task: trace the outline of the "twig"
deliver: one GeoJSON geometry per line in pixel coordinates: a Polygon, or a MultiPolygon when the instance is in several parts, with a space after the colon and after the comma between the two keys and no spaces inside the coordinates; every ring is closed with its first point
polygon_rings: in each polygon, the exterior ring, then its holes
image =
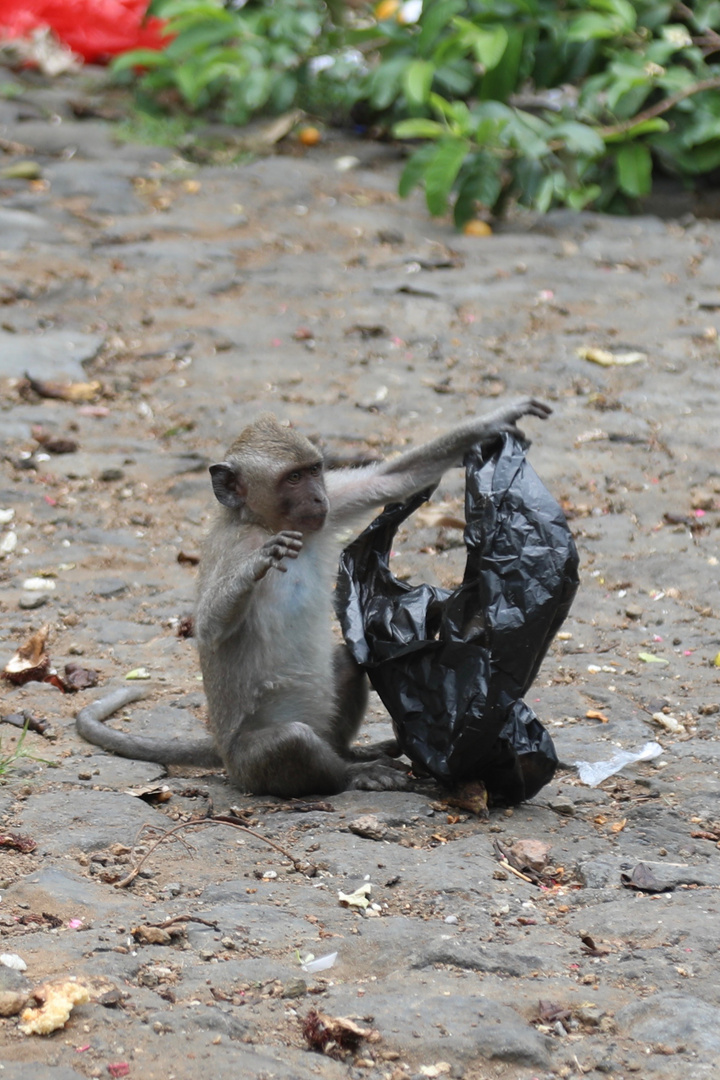
{"type": "Polygon", "coordinates": [[[232,827],[239,829],[264,842],[278,851],[291,861],[295,869],[306,873],[312,864],[308,864],[297,858],[280,845],[245,825],[226,815],[216,815],[206,820],[210,823],[215,823],[226,824],[232,827]]]}
{"type": "Polygon", "coordinates": [[[681,90],[653,106],[618,124],[597,128],[597,133],[604,138],[623,133],[644,122],[659,116],[690,96],[703,91],[720,88],[720,75],[696,83],[681,90]]]}
{"type": "Polygon", "coordinates": [[[158,924],[146,924],[155,928],[164,929],[175,923],[191,921],[197,922],[218,930],[220,925],[215,921],[208,920],[191,914],[183,914],[169,918],[158,924]]]}
{"type": "Polygon", "coordinates": [[[184,829],[207,827],[215,824],[226,825],[240,830],[264,842],[290,860],[297,871],[313,876],[316,871],[316,867],[297,858],[290,852],[274,841],[251,829],[232,818],[224,815],[219,815],[212,817],[196,818],[180,824],[164,832],[142,857],[136,865],[124,879],[114,883],[114,887],[119,889],[129,886],[139,873],[146,860],[154,853],[158,846],[184,829]]]}
{"type": "Polygon", "coordinates": [[[526,882],[534,885],[538,884],[531,878],[515,868],[506,859],[502,858],[497,860],[499,865],[505,870],[509,871],[526,882]]]}

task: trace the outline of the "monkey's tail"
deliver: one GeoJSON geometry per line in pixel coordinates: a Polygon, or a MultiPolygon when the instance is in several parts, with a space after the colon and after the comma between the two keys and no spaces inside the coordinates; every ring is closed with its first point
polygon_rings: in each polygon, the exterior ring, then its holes
{"type": "Polygon", "coordinates": [[[191,765],[210,768],[222,767],[222,762],[210,737],[187,741],[155,739],[132,735],[105,727],[103,721],[120,709],[144,697],[146,691],[141,687],[121,687],[83,707],[76,715],[76,729],[79,735],[89,742],[123,757],[167,765],[191,765]]]}

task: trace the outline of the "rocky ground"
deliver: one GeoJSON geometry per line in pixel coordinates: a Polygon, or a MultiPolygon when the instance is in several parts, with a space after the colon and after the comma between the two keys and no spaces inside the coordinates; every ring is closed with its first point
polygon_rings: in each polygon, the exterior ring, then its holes
{"type": "MultiPolygon", "coordinates": [[[[0,110],[0,380],[3,456],[0,466],[0,647],[3,664],[44,623],[58,673],[71,661],[99,673],[99,687],[66,694],[49,682],[3,687],[0,713],[50,721],[46,733],[29,732],[16,759],[19,728],[1,724],[0,849],[0,1006],[12,1014],[32,989],[76,980],[90,995],[52,1035],[22,1034],[16,1014],[0,1020],[0,1073],[11,1079],[238,1077],[464,1077],[468,1080],[715,1077],[720,1063],[718,733],[720,622],[717,596],[720,224],[694,217],[617,219],[559,213],[500,226],[490,238],[463,237],[427,218],[421,199],[397,201],[399,159],[393,148],[334,137],[307,151],[289,139],[277,154],[236,164],[193,164],[160,147],[117,142],[95,74],[48,83],[2,71],[0,110]],[[76,709],[143,667],[149,696],[115,721],[124,730],[193,732],[203,723],[204,701],[193,642],[177,633],[192,608],[196,557],[213,507],[206,466],[261,408],[272,408],[342,456],[397,451],[509,396],[530,392],[553,402],[551,422],[528,421],[533,465],[565,508],[580,550],[582,583],[573,610],[528,696],[568,766],[533,801],[480,818],[445,804],[442,792],[344,795],[299,807],[234,791],[221,776],[124,761],[97,751],[75,736],[76,709]],[[658,740],[663,754],[588,788],[571,764],[637,748],[658,740]],[[310,1051],[315,1015],[350,1018],[365,1034],[335,1057],[310,1051]],[[189,819],[234,808],[250,832],[223,825],[176,829],[189,819]],[[89,385],[72,401],[48,397],[42,380],[89,385]],[[334,953],[334,967],[304,972],[300,961],[334,953]],[[371,884],[366,911],[338,899],[371,884]]],[[[450,586],[463,572],[462,532],[421,514],[397,536],[395,572],[450,586]]],[[[463,513],[460,470],[434,496],[452,517],[463,513]]],[[[387,717],[375,699],[366,737],[389,735],[387,717]]]]}

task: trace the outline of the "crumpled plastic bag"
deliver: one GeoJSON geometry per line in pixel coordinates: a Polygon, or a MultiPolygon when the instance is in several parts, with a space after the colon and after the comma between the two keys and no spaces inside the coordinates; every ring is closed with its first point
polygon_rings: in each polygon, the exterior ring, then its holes
{"type": "Polygon", "coordinates": [[[0,0],[0,41],[17,38],[27,38],[37,29],[50,28],[59,39],[87,62],[104,62],[110,57],[136,48],[163,49],[170,39],[162,34],[165,21],[155,17],[145,18],[150,0],[0,0]]]}
{"type": "Polygon", "coordinates": [[[548,647],[568,613],[578,585],[578,552],[562,511],[526,460],[526,447],[505,435],[501,447],[486,460],[478,446],[466,456],[465,538],[467,558],[463,583],[455,590],[403,583],[393,576],[387,563],[396,529],[430,496],[427,491],[385,509],[342,554],[336,599],[338,614],[347,644],[389,711],[401,749],[410,759],[445,785],[481,779],[494,802],[516,803],[531,797],[553,777],[558,761],[551,738],[522,698],[533,682],[548,647]]]}

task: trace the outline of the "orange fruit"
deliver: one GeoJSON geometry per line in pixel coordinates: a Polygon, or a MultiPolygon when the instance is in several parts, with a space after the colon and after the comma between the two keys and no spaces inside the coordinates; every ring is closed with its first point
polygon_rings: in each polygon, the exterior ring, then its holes
{"type": "Polygon", "coordinates": [[[493,234],[492,227],[485,221],[478,219],[473,219],[465,223],[462,230],[465,235],[476,237],[487,237],[493,234]]]}
{"type": "Polygon", "coordinates": [[[374,15],[378,21],[386,20],[392,17],[397,11],[400,6],[400,0],[381,0],[374,9],[374,15]]]}
{"type": "Polygon", "coordinates": [[[317,145],[321,140],[322,136],[320,131],[317,127],[311,126],[305,126],[299,129],[297,137],[301,144],[308,147],[317,145]]]}

